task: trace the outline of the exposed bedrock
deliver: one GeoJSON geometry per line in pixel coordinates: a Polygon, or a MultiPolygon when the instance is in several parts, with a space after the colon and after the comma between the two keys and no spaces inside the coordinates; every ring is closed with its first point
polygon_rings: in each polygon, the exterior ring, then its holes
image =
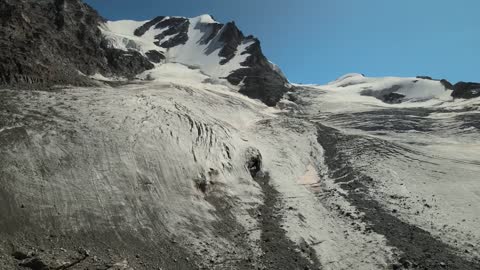
{"type": "Polygon", "coordinates": [[[142,36],[153,26],[157,25],[160,21],[164,20],[165,17],[163,16],[159,16],[146,23],[142,26],[134,31],[134,35],[141,37],[142,36]]]}
{"type": "Polygon", "coordinates": [[[229,22],[223,26],[223,30],[218,41],[223,42],[223,48],[220,50],[219,55],[225,58],[219,64],[224,64],[231,60],[234,57],[238,47],[245,39],[243,34],[236,26],[234,22],[229,22]]]}
{"type": "Polygon", "coordinates": [[[155,37],[158,41],[155,42],[156,45],[165,48],[171,48],[176,46],[185,44],[189,38],[188,35],[188,29],[190,25],[189,20],[185,18],[178,18],[172,17],[174,18],[167,18],[161,21],[155,25],[155,28],[165,28],[167,29],[155,37]],[[173,36],[173,37],[161,43],[159,41],[163,39],[168,36],[173,36]]]}
{"type": "Polygon", "coordinates": [[[165,58],[164,54],[163,54],[159,52],[154,50],[151,50],[147,52],[146,51],[146,55],[151,62],[156,63],[161,63],[165,58]]]}
{"type": "Polygon", "coordinates": [[[258,39],[253,38],[254,43],[247,48],[246,53],[250,53],[245,62],[240,64],[244,67],[232,72],[227,78],[229,82],[235,85],[243,84],[240,92],[251,98],[259,99],[269,106],[275,106],[291,88],[287,80],[282,73],[275,69],[274,67],[262,53],[260,42],[258,39]]]}
{"type": "Polygon", "coordinates": [[[478,97],[480,96],[480,83],[466,82],[457,82],[453,87],[454,90],[452,94],[452,97],[457,98],[464,98],[466,99],[478,97]]]}
{"type": "Polygon", "coordinates": [[[108,76],[117,76],[132,77],[137,73],[153,67],[142,55],[127,53],[108,47],[97,25],[104,20],[92,8],[78,0],[45,0],[41,1],[23,0],[0,0],[0,54],[0,84],[6,85],[35,84],[65,84],[84,85],[90,83],[81,74],[90,75],[98,73],[108,76]],[[116,64],[124,60],[126,67],[116,64]],[[112,55],[119,58],[112,61],[112,55]]]}
{"type": "Polygon", "coordinates": [[[361,95],[370,96],[376,97],[376,98],[381,100],[387,103],[401,103],[405,95],[400,94],[395,92],[402,88],[402,85],[393,85],[390,87],[379,91],[377,90],[367,89],[361,91],[361,95]]]}

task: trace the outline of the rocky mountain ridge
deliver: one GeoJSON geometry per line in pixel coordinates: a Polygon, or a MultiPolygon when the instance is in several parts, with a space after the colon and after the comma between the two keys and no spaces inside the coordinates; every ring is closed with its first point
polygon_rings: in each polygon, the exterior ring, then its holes
{"type": "MultiPolygon", "coordinates": [[[[0,0],[0,6],[2,13],[0,17],[2,27],[0,31],[0,61],[0,84],[9,86],[30,85],[35,86],[61,84],[82,85],[93,85],[89,77],[98,73],[105,77],[122,77],[131,79],[164,60],[163,49],[170,49],[184,44],[193,37],[188,37],[189,20],[185,18],[158,17],[136,29],[134,35],[140,37],[151,28],[164,29],[163,33],[157,35],[154,44],[158,48],[144,52],[137,50],[133,46],[123,50],[109,44],[99,27],[106,22],[95,10],[78,0],[44,0],[40,1],[22,0],[0,0]],[[166,37],[169,37],[161,43],[159,42],[166,37]]],[[[235,70],[229,70],[224,78],[234,85],[239,85],[240,91],[248,96],[259,99],[271,106],[275,105],[288,90],[288,81],[265,57],[261,50],[259,41],[251,36],[245,37],[233,22],[224,25],[216,22],[203,24],[201,31],[209,32],[208,36],[201,37],[204,45],[215,39],[215,46],[221,48],[217,55],[223,59],[215,65],[223,66],[233,58],[242,43],[251,42],[243,53],[248,54],[235,70]]]]}
{"type": "Polygon", "coordinates": [[[104,20],[97,12],[87,5],[77,0],[44,0],[40,1],[18,0],[1,0],[0,5],[1,14],[0,43],[1,50],[0,55],[0,84],[12,86],[27,85],[46,85],[61,84],[84,85],[91,84],[84,75],[91,75],[99,72],[107,76],[124,76],[130,78],[147,69],[153,68],[153,64],[137,53],[129,54],[117,49],[107,47],[105,40],[97,26],[104,20]]]}

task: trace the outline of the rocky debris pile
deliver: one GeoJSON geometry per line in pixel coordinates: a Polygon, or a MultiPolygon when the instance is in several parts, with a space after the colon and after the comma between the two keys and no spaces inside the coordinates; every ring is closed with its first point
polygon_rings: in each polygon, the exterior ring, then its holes
{"type": "MultiPolygon", "coordinates": [[[[19,269],[32,270],[56,270],[79,269],[93,269],[116,270],[134,270],[127,259],[115,258],[104,258],[90,253],[92,252],[83,248],[79,248],[76,250],[71,250],[62,248],[58,248],[47,250],[36,248],[17,247],[10,255],[15,261],[19,269]]],[[[141,255],[136,255],[135,259],[141,260],[141,255]]],[[[142,265],[141,261],[139,264],[142,265]]]]}
{"type": "Polygon", "coordinates": [[[89,251],[81,248],[76,251],[68,251],[65,249],[60,249],[56,252],[46,252],[43,250],[29,249],[28,251],[24,248],[16,249],[11,255],[17,262],[18,266],[28,269],[37,270],[44,270],[51,269],[60,270],[69,269],[78,265],[85,261],[90,255],[89,251]]]}
{"type": "Polygon", "coordinates": [[[98,26],[103,20],[94,9],[78,0],[45,0],[41,1],[25,0],[0,0],[0,85],[36,84],[63,84],[84,85],[90,83],[83,75],[100,73],[106,76],[116,76],[131,77],[142,71],[153,68],[152,64],[144,57],[137,53],[131,52],[126,52],[108,47],[98,26]]]}

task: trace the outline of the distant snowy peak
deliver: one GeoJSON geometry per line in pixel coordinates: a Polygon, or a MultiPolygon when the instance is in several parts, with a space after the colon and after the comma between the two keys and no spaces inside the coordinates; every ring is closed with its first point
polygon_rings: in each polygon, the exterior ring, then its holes
{"type": "MultiPolygon", "coordinates": [[[[137,23],[135,29],[128,34],[137,38],[129,39],[121,39],[124,44],[120,44],[119,48],[136,49],[148,56],[154,51],[161,53],[161,58],[168,62],[175,62],[199,68],[205,73],[216,78],[223,78],[227,77],[235,70],[242,68],[242,64],[246,62],[247,58],[250,54],[247,50],[249,46],[254,45],[256,40],[252,37],[245,37],[241,31],[237,28],[233,22],[225,24],[221,24],[216,21],[209,15],[202,15],[194,18],[174,17],[166,17],[162,16],[143,23],[144,24],[137,23]],[[139,38],[142,46],[122,46],[126,43],[136,43],[139,38]]],[[[124,25],[124,21],[117,22],[107,22],[108,29],[118,29],[117,24],[124,25]]],[[[126,33],[121,33],[124,37],[126,33]]],[[[114,35],[117,32],[112,31],[114,35]]]]}
{"type": "Polygon", "coordinates": [[[356,73],[348,73],[336,79],[336,80],[329,83],[330,85],[337,84],[342,83],[340,82],[351,80],[355,78],[360,79],[364,78],[366,77],[362,74],[356,73]]]}
{"type": "Polygon", "coordinates": [[[199,69],[205,74],[215,79],[226,79],[229,83],[240,87],[240,92],[250,97],[259,99],[271,106],[275,105],[289,89],[288,81],[278,67],[270,62],[263,54],[259,40],[251,36],[245,36],[237,27],[233,21],[222,25],[209,15],[203,15],[193,18],[162,16],[157,17],[149,21],[109,21],[100,27],[111,47],[128,51],[136,51],[147,57],[151,61],[155,63],[178,63],[199,69]]]}
{"type": "Polygon", "coordinates": [[[390,77],[374,78],[365,77],[363,74],[352,73],[343,76],[325,86],[323,88],[335,91],[340,91],[349,92],[365,96],[371,96],[381,100],[387,103],[394,103],[423,101],[440,97],[449,96],[452,92],[445,81],[439,81],[428,78],[415,77],[411,78],[390,77]]]}

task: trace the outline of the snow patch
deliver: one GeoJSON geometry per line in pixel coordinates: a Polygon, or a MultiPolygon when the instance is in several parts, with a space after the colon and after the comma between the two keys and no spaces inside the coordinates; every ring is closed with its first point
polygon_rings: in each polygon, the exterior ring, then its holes
{"type": "Polygon", "coordinates": [[[191,19],[192,22],[198,22],[196,23],[207,24],[218,23],[218,22],[214,20],[212,16],[207,14],[204,14],[197,17],[191,19]]]}
{"type": "Polygon", "coordinates": [[[148,21],[141,21],[123,20],[118,21],[108,21],[99,27],[111,47],[127,51],[131,49],[139,52],[144,55],[147,52],[151,50],[156,50],[162,52],[165,50],[159,47],[154,44],[155,39],[154,38],[155,35],[161,33],[158,31],[152,31],[148,33],[141,37],[138,37],[133,34],[135,30],[140,27],[148,21]]]}

